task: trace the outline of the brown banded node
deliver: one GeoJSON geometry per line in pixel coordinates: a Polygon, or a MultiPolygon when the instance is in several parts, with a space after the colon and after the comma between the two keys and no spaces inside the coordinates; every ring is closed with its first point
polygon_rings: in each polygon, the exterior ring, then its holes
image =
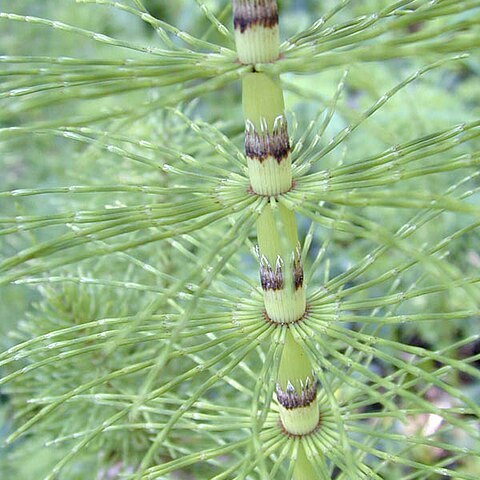
{"type": "MultiPolygon", "coordinates": [[[[277,200],[279,196],[291,190],[293,184],[291,150],[283,93],[279,77],[258,71],[254,64],[277,61],[279,54],[279,42],[278,19],[276,0],[233,0],[235,36],[238,58],[241,63],[253,65],[251,71],[242,76],[242,100],[245,119],[245,154],[252,193],[269,197],[256,220],[258,244],[257,252],[260,262],[260,277],[264,302],[264,317],[269,323],[285,328],[285,339],[277,377],[276,396],[280,416],[279,421],[282,430],[289,436],[300,436],[311,434],[318,427],[320,415],[317,397],[318,382],[303,345],[295,340],[289,326],[305,318],[307,309],[301,251],[294,212],[277,200]]],[[[298,460],[296,464],[294,477],[298,480],[308,477],[312,467],[308,461],[298,460]]]]}
{"type": "MultiPolygon", "coordinates": [[[[279,254],[275,264],[275,268],[273,268],[266,257],[263,254],[260,258],[260,275],[261,285],[263,290],[280,290],[284,288],[285,284],[284,273],[285,263],[279,254]]],[[[298,247],[292,254],[292,263],[293,285],[295,291],[303,287],[303,268],[300,256],[300,248],[298,247]]]]}
{"type": "Polygon", "coordinates": [[[285,336],[285,343],[280,362],[279,375],[276,387],[276,394],[282,426],[287,433],[293,435],[305,435],[311,433],[317,428],[320,416],[317,395],[319,384],[317,377],[302,345],[295,340],[289,328],[285,336]]]}
{"type": "Polygon", "coordinates": [[[298,391],[290,381],[287,382],[287,386],[285,390],[282,389],[280,383],[277,383],[276,388],[276,394],[279,404],[287,410],[304,407],[308,406],[315,401],[318,387],[318,379],[314,377],[313,381],[307,376],[305,383],[301,382],[300,392],[298,391]]]}
{"type": "Polygon", "coordinates": [[[280,290],[284,288],[284,280],[283,267],[284,263],[281,257],[277,256],[275,268],[272,267],[265,256],[262,255],[260,265],[260,276],[262,289],[265,291],[268,290],[280,290]]]}
{"type": "Polygon", "coordinates": [[[257,160],[261,163],[269,157],[273,157],[279,165],[290,153],[290,145],[288,133],[287,122],[284,116],[280,115],[275,119],[273,129],[270,133],[266,124],[262,124],[260,132],[257,130],[252,122],[246,121],[245,146],[245,153],[248,158],[257,160]]]}
{"type": "Polygon", "coordinates": [[[247,29],[257,25],[267,28],[272,28],[278,25],[278,9],[275,1],[269,0],[256,0],[252,1],[244,0],[235,0],[233,3],[233,9],[234,29],[239,29],[241,33],[244,33],[247,29]]]}
{"type": "Polygon", "coordinates": [[[274,62],[279,56],[279,40],[278,17],[277,5],[275,0],[233,0],[233,19],[238,58],[240,62],[246,64],[265,63],[274,62]]]}
{"type": "Polygon", "coordinates": [[[242,95],[245,118],[245,152],[252,191],[259,195],[274,196],[291,191],[292,185],[291,150],[283,94],[278,78],[257,72],[258,73],[247,73],[242,80],[242,95]]]}

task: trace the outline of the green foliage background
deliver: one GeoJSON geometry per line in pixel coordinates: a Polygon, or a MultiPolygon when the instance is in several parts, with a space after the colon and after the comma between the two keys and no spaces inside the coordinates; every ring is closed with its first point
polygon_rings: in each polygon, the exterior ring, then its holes
{"type": "MultiPolygon", "coordinates": [[[[2,334],[1,438],[13,440],[0,453],[0,471],[6,479],[54,477],[69,479],[114,478],[143,471],[143,478],[212,478],[227,471],[224,478],[265,478],[265,470],[276,478],[287,478],[295,444],[278,433],[271,397],[282,332],[262,322],[253,222],[264,201],[246,193],[248,181],[242,168],[243,130],[239,80],[243,71],[226,48],[233,48],[231,33],[222,36],[201,9],[206,7],[231,30],[228,1],[144,1],[143,6],[164,25],[141,16],[141,2],[0,1],[0,11],[63,22],[49,25],[22,17],[0,17],[0,157],[1,275],[0,330],[2,334]],[[162,29],[169,24],[193,35],[191,53],[179,50],[170,55],[141,49],[185,47],[174,33],[169,47],[162,29]],[[155,469],[181,458],[177,473],[155,469]],[[259,445],[269,444],[262,432],[272,436],[272,452],[259,454],[259,445]],[[214,48],[203,41],[221,45],[217,56],[203,55],[214,48]]],[[[322,16],[338,9],[318,38],[310,38],[312,50],[286,50],[282,62],[264,69],[282,73],[297,169],[297,187],[284,200],[296,209],[305,241],[307,275],[312,308],[311,323],[298,330],[320,370],[325,426],[311,452],[325,451],[325,470],[331,478],[472,479],[480,476],[478,287],[480,262],[478,170],[480,122],[479,1],[395,2],[400,13],[381,16],[394,2],[285,1],[280,2],[282,38],[292,38],[322,16]],[[405,25],[388,27],[403,16],[405,25]],[[348,25],[359,26],[358,33],[349,33],[348,25]],[[426,435],[438,417],[442,422],[426,435]]]]}

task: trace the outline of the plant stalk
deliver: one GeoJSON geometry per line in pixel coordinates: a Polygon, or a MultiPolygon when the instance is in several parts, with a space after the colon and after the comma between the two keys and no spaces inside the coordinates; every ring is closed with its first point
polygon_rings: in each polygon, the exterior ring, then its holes
{"type": "MultiPolygon", "coordinates": [[[[255,71],[255,63],[275,62],[279,56],[278,14],[276,0],[233,0],[235,36],[238,58],[241,63],[253,65],[251,72],[244,75],[242,82],[242,100],[246,126],[245,137],[245,146],[251,193],[269,197],[269,201],[264,208],[257,221],[258,254],[260,262],[260,278],[264,295],[265,317],[280,328],[288,328],[292,322],[302,321],[306,314],[307,308],[300,244],[298,240],[297,223],[293,212],[276,201],[276,197],[290,191],[293,186],[289,136],[283,94],[278,77],[255,71]]],[[[317,399],[318,382],[309,359],[304,349],[287,329],[277,378],[276,395],[280,412],[280,421],[285,434],[291,436],[303,436],[312,433],[319,425],[319,411],[317,399]]],[[[294,469],[294,480],[317,478],[306,456],[304,449],[301,444],[294,469]]]]}

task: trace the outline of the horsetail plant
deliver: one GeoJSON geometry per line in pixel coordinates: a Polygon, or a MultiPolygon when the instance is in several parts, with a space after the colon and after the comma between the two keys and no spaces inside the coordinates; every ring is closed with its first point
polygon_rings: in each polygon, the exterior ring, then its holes
{"type": "MultiPolygon", "coordinates": [[[[243,105],[246,122],[245,147],[251,189],[253,194],[268,197],[269,203],[264,206],[257,220],[258,252],[260,259],[260,275],[265,307],[265,318],[274,325],[288,328],[290,324],[302,321],[307,309],[301,253],[297,232],[297,226],[293,211],[275,202],[275,198],[290,191],[292,187],[292,170],[289,137],[282,90],[278,78],[255,70],[254,64],[278,61],[279,52],[278,14],[275,0],[233,0],[235,35],[238,56],[240,63],[253,65],[253,72],[245,74],[242,80],[243,105]]],[[[316,401],[317,381],[314,369],[302,346],[294,340],[291,333],[287,329],[279,367],[276,394],[279,405],[281,426],[287,435],[302,437],[315,431],[319,422],[319,409],[316,401]]],[[[297,462],[293,474],[295,479],[311,478],[315,477],[300,444],[297,454],[301,460],[297,462]]]]}
{"type": "Polygon", "coordinates": [[[0,358],[4,450],[0,450],[1,478],[90,479],[199,479],[474,480],[480,476],[478,313],[480,297],[478,267],[480,94],[476,77],[480,17],[478,0],[407,0],[282,2],[281,33],[276,0],[206,1],[89,0],[0,2],[0,153],[5,172],[0,199],[2,317],[22,316],[17,326],[0,326],[11,335],[0,358]],[[24,189],[27,175],[35,186],[24,189]]]}

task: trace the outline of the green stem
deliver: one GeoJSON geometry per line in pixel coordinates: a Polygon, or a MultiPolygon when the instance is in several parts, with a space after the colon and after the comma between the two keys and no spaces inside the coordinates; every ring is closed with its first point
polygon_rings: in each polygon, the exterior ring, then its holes
{"type": "Polygon", "coordinates": [[[265,74],[256,72],[244,75],[242,83],[244,115],[246,120],[245,148],[252,191],[260,195],[273,196],[289,191],[292,186],[292,178],[290,149],[287,126],[287,121],[284,114],[284,105],[283,94],[278,79],[265,74]]]}
{"type": "MultiPolygon", "coordinates": [[[[242,100],[246,123],[245,146],[250,183],[252,193],[269,197],[269,201],[265,206],[257,221],[258,249],[260,260],[260,274],[264,298],[265,310],[268,320],[282,328],[288,328],[290,323],[302,320],[307,310],[300,246],[298,240],[297,225],[294,213],[285,206],[277,202],[276,198],[292,189],[292,174],[289,137],[282,90],[278,77],[258,72],[252,65],[252,71],[245,74],[242,80],[242,100]]],[[[287,329],[279,368],[276,391],[281,423],[286,434],[304,436],[315,430],[319,423],[319,408],[316,396],[317,382],[311,363],[304,349],[287,329]]],[[[233,0],[235,35],[238,56],[241,63],[250,64],[273,62],[278,59],[279,43],[277,6],[275,0],[233,0]]],[[[294,471],[295,480],[317,478],[301,443],[294,471]]]]}
{"type": "Polygon", "coordinates": [[[281,421],[286,432],[293,435],[307,435],[316,429],[319,422],[319,410],[316,398],[317,388],[317,381],[310,362],[302,346],[295,341],[291,333],[287,331],[284,348],[282,354],[278,376],[277,391],[277,397],[279,404],[281,421]]]}
{"type": "Polygon", "coordinates": [[[264,297],[265,309],[269,319],[273,322],[280,324],[286,324],[297,321],[304,316],[306,309],[306,300],[299,242],[298,242],[296,221],[293,212],[282,205],[270,202],[263,210],[257,221],[257,231],[260,259],[260,275],[264,297]]]}
{"type": "Polygon", "coordinates": [[[239,61],[246,64],[250,64],[272,62],[278,59],[279,53],[279,38],[277,4],[275,0],[233,0],[233,9],[235,33],[235,39],[239,61]]]}
{"type": "Polygon", "coordinates": [[[293,475],[294,480],[311,480],[319,478],[319,472],[316,472],[307,457],[304,447],[300,441],[299,448],[297,454],[296,462],[294,470],[293,475]]]}

